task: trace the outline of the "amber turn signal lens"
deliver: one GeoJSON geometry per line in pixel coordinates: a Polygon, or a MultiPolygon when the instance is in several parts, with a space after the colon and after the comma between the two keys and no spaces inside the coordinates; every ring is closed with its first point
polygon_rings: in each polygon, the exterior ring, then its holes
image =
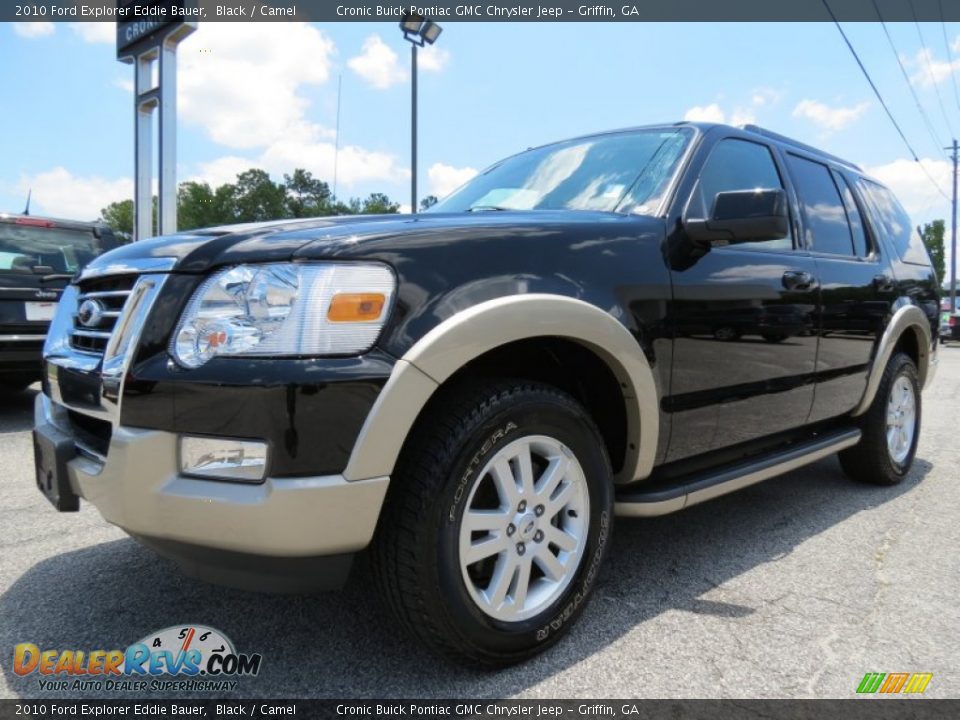
{"type": "Polygon", "coordinates": [[[381,294],[367,293],[343,293],[333,296],[328,312],[328,319],[332,322],[367,322],[377,320],[381,315],[385,302],[385,296],[381,294]]]}

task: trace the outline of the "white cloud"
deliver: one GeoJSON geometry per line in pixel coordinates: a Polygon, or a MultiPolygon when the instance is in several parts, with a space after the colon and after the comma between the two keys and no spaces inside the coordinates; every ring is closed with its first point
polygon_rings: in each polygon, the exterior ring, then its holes
{"type": "MultiPolygon", "coordinates": [[[[278,179],[295,168],[303,168],[332,184],[335,154],[335,132],[306,118],[309,102],[303,94],[304,87],[328,82],[335,46],[325,35],[310,25],[291,23],[202,23],[194,36],[179,50],[183,71],[180,76],[179,111],[184,122],[203,127],[212,140],[235,151],[199,166],[190,178],[216,185],[234,181],[236,174],[252,167],[262,168],[278,179]]],[[[345,195],[342,186],[367,181],[403,182],[410,172],[400,165],[395,154],[341,144],[337,161],[338,194],[345,195]]]]}
{"type": "Polygon", "coordinates": [[[54,23],[50,22],[16,22],[12,24],[14,32],[21,37],[31,39],[53,35],[55,31],[54,23]]]}
{"type": "Polygon", "coordinates": [[[407,80],[408,72],[400,66],[398,54],[384,42],[379,35],[371,35],[363,42],[361,54],[348,60],[347,65],[365,80],[376,88],[384,89],[407,80]]]}
{"type": "Polygon", "coordinates": [[[686,111],[683,119],[687,121],[696,122],[716,122],[721,123],[725,122],[725,114],[718,104],[714,103],[706,106],[695,106],[686,111]]]}
{"type": "Polygon", "coordinates": [[[428,176],[430,187],[430,193],[440,198],[444,197],[476,175],[478,171],[471,167],[465,167],[459,168],[441,163],[434,163],[428,170],[428,176]]]}
{"type": "Polygon", "coordinates": [[[949,193],[952,180],[952,164],[946,160],[925,158],[921,159],[922,167],[912,159],[902,158],[886,164],[865,168],[866,172],[889,187],[911,215],[915,223],[931,216],[931,211],[936,210],[938,217],[944,216],[943,212],[948,209],[948,203],[931,182],[930,176],[944,192],[949,193]]]}
{"type": "Polygon", "coordinates": [[[450,54],[448,50],[433,45],[424,47],[418,54],[418,69],[426,71],[439,72],[445,68],[450,59],[450,54]]]}
{"type": "Polygon", "coordinates": [[[259,167],[256,160],[231,155],[221,157],[209,162],[200,163],[198,172],[186,178],[186,180],[198,182],[205,182],[215,188],[221,185],[234,182],[238,174],[254,167],[259,167]]]}
{"type": "Polygon", "coordinates": [[[753,90],[751,100],[752,104],[759,107],[778,103],[783,98],[784,92],[775,88],[765,87],[760,87],[753,90]]]}
{"type": "Polygon", "coordinates": [[[133,197],[133,181],[129,178],[108,179],[97,176],[76,176],[61,165],[50,170],[31,176],[21,176],[17,189],[25,195],[32,188],[32,211],[38,214],[81,220],[93,220],[99,216],[100,210],[112,202],[133,197]]]}
{"type": "MultiPolygon", "coordinates": [[[[916,70],[911,77],[912,82],[925,88],[929,88],[938,85],[948,79],[953,74],[960,71],[960,58],[955,59],[952,63],[945,60],[938,60],[930,49],[922,48],[913,59],[906,59],[906,64],[916,70]]],[[[960,48],[960,37],[954,45],[955,49],[960,48]]]]}
{"type": "Polygon", "coordinates": [[[114,44],[116,41],[116,22],[78,22],[70,24],[72,30],[86,42],[91,43],[99,43],[114,44]]]}
{"type": "Polygon", "coordinates": [[[214,23],[201,23],[196,33],[181,46],[179,53],[178,113],[185,124],[201,126],[214,142],[231,148],[246,149],[265,146],[281,139],[294,127],[302,123],[309,102],[301,92],[303,86],[325,84],[329,78],[335,46],[321,31],[304,23],[214,23]]]}
{"type": "Polygon", "coordinates": [[[132,94],[134,91],[134,83],[131,79],[118,78],[113,81],[114,86],[127,92],[132,94]]]}
{"type": "Polygon", "coordinates": [[[705,106],[695,106],[687,110],[684,116],[684,120],[694,122],[726,123],[733,125],[742,125],[756,122],[755,115],[749,110],[742,108],[735,108],[728,118],[726,114],[719,104],[713,103],[705,106]]]}
{"type": "Polygon", "coordinates": [[[857,120],[871,105],[867,102],[863,102],[853,106],[845,107],[832,107],[818,101],[804,98],[794,109],[793,116],[807,119],[829,132],[841,130],[857,120]]]}

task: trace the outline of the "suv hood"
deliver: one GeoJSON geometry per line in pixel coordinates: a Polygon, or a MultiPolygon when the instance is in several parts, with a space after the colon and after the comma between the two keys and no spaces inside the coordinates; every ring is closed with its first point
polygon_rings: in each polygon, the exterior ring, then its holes
{"type": "MultiPolygon", "coordinates": [[[[342,216],[279,221],[209,228],[132,243],[100,256],[87,267],[93,271],[146,259],[171,258],[176,260],[174,272],[201,273],[215,266],[249,262],[275,262],[294,259],[355,258],[372,251],[381,252],[427,242],[433,244],[488,237],[536,235],[557,232],[564,228],[604,225],[617,225],[629,220],[635,222],[644,218],[601,212],[569,211],[486,211],[471,213],[396,215],[342,216]]],[[[652,218],[645,219],[652,223],[660,222],[652,218]]]]}

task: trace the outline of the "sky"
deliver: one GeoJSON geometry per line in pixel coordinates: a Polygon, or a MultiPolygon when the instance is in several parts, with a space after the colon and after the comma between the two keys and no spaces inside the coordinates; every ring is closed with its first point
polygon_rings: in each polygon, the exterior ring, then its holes
{"type": "MultiPolygon", "coordinates": [[[[490,163],[529,146],[599,130],[686,119],[758,124],[851,160],[894,189],[916,223],[947,217],[948,234],[952,175],[945,147],[960,131],[960,23],[889,23],[892,49],[879,23],[850,23],[843,26],[923,166],[915,162],[832,23],[685,23],[450,23],[434,46],[419,54],[419,196],[446,194],[490,163]],[[926,120],[909,91],[912,85],[926,120]]],[[[408,208],[410,168],[410,51],[395,23],[203,23],[179,48],[178,179],[224,184],[249,167],[262,167],[278,180],[298,166],[333,184],[334,158],[337,154],[337,196],[345,198],[382,191],[408,208]],[[341,86],[339,152],[335,152],[338,82],[341,86]]],[[[114,23],[0,23],[0,211],[22,211],[28,190],[33,189],[33,213],[93,220],[110,201],[132,197],[133,151],[132,67],[116,61],[114,23]]]]}

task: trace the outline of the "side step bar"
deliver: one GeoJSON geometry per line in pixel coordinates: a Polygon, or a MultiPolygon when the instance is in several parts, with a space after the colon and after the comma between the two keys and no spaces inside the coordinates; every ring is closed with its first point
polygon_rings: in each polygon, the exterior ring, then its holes
{"type": "Polygon", "coordinates": [[[818,460],[858,443],[861,437],[861,431],[855,427],[831,432],[797,444],[777,453],[724,469],[664,483],[653,483],[646,487],[618,492],[615,503],[616,516],[641,517],[665,515],[737,490],[787,472],[818,460]]]}

